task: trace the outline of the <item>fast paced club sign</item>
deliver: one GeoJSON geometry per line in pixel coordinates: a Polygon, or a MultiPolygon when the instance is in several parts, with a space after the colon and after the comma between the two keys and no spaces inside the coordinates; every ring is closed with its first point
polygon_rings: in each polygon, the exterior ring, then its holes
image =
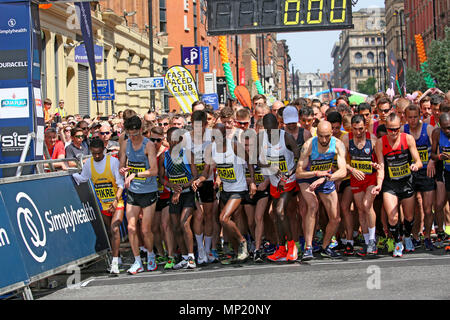
{"type": "Polygon", "coordinates": [[[325,30],[336,30],[353,28],[352,19],[352,7],[351,0],[208,0],[208,35],[216,35],[248,33],[283,32],[302,31],[325,30]]]}

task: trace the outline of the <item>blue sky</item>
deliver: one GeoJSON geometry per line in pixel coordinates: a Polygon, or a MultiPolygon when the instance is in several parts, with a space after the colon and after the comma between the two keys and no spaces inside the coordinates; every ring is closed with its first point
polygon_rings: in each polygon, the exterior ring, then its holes
{"type": "MultiPolygon", "coordinates": [[[[300,70],[300,72],[316,72],[319,68],[321,73],[327,73],[333,70],[333,61],[331,57],[331,51],[335,42],[339,39],[340,31],[321,31],[319,32],[305,32],[279,33],[277,36],[277,40],[286,39],[289,50],[289,54],[292,60],[291,61],[290,69],[292,69],[292,63],[294,64],[294,68],[300,70]]],[[[353,12],[362,9],[360,8],[377,7],[384,7],[384,0],[359,0],[357,4],[353,9],[353,12]]]]}

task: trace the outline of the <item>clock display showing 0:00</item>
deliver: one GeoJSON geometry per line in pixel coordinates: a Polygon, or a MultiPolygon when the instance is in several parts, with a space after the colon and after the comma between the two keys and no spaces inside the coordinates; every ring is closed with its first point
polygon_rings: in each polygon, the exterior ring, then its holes
{"type": "Polygon", "coordinates": [[[283,7],[283,25],[288,26],[303,24],[311,25],[320,24],[328,24],[345,23],[346,19],[347,0],[331,0],[327,1],[323,0],[284,0],[283,7]],[[327,16],[324,12],[324,6],[325,2],[330,4],[329,10],[325,11],[328,15],[329,20],[324,22],[324,16],[327,16]],[[307,10],[302,10],[302,6],[306,9],[307,10]]]}
{"type": "Polygon", "coordinates": [[[350,0],[226,0],[207,0],[208,12],[208,35],[215,35],[249,33],[282,32],[324,30],[338,30],[352,28],[352,6],[350,0]]]}

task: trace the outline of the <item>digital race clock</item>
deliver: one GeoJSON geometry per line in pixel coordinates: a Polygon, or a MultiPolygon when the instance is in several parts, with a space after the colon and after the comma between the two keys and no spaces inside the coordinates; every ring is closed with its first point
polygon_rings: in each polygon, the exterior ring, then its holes
{"type": "Polygon", "coordinates": [[[208,16],[208,35],[217,35],[251,33],[282,32],[302,31],[325,30],[346,29],[353,28],[352,19],[352,7],[351,0],[207,0],[208,16]]]}

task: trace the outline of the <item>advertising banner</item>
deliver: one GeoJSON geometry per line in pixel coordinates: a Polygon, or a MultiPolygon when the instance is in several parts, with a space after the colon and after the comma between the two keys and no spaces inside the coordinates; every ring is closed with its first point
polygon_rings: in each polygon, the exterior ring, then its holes
{"type": "Polygon", "coordinates": [[[227,102],[228,94],[227,89],[227,85],[226,78],[224,77],[217,77],[216,83],[217,89],[217,93],[219,98],[219,102],[220,104],[224,104],[227,102]]]}
{"type": "Polygon", "coordinates": [[[186,113],[192,113],[192,105],[194,102],[199,100],[198,93],[195,81],[191,73],[185,68],[181,66],[172,66],[166,73],[165,80],[166,86],[171,94],[175,97],[183,112],[186,113]]]}
{"type": "Polygon", "coordinates": [[[209,51],[209,47],[201,47],[202,51],[202,71],[205,72],[209,72],[210,70],[210,62],[209,51]]]}
{"type": "Polygon", "coordinates": [[[204,94],[202,97],[202,101],[212,106],[213,108],[213,110],[218,110],[219,106],[219,102],[218,97],[216,93],[211,93],[213,94],[204,94]]]}
{"type": "MultiPolygon", "coordinates": [[[[75,47],[75,62],[78,63],[89,63],[88,56],[86,51],[86,47],[85,48],[84,44],[75,47]]],[[[94,45],[94,51],[95,63],[101,63],[103,60],[103,48],[102,46],[94,45]]]]}
{"type": "Polygon", "coordinates": [[[25,270],[25,267],[23,263],[21,253],[18,246],[18,242],[15,234],[12,228],[6,212],[6,208],[0,193],[0,255],[2,258],[2,263],[0,263],[0,289],[0,294],[3,293],[2,289],[10,288],[7,291],[15,290],[14,286],[21,287],[25,286],[27,283],[29,278],[25,270]]]}
{"type": "MultiPolygon", "coordinates": [[[[93,191],[88,183],[81,184],[78,187],[71,176],[62,176],[43,179],[10,183],[0,185],[0,193],[4,203],[7,203],[6,216],[10,221],[12,233],[16,235],[18,248],[22,255],[23,262],[27,273],[30,278],[36,277],[48,271],[53,270],[98,253],[109,248],[109,243],[93,191]]],[[[1,273],[0,278],[9,277],[7,273],[1,273]]],[[[2,279],[0,283],[6,281],[2,279]]]]}

